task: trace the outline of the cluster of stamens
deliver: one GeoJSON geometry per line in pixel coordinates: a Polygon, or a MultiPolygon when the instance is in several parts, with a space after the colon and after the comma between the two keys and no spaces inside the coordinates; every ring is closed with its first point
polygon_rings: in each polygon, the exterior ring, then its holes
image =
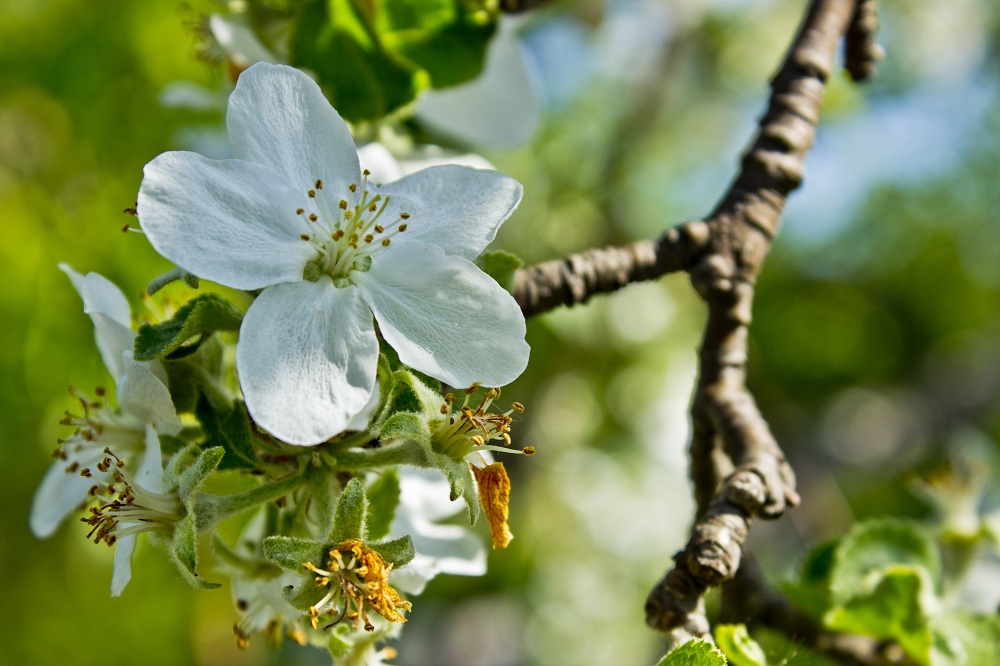
{"type": "Polygon", "coordinates": [[[321,616],[330,619],[322,628],[327,630],[345,619],[354,620],[354,630],[364,626],[365,631],[372,632],[374,627],[367,614],[368,608],[391,622],[402,623],[407,621],[400,611],[409,611],[411,607],[387,581],[393,564],[386,564],[376,552],[357,539],[349,539],[329,550],[325,570],[308,561],[303,567],[316,575],[315,584],[330,590],[320,601],[307,610],[313,629],[319,628],[321,616]],[[337,605],[342,602],[343,608],[337,605]]]}
{"type": "Polygon", "coordinates": [[[85,450],[100,447],[113,447],[118,450],[131,450],[137,447],[142,441],[144,426],[128,416],[110,408],[105,401],[106,391],[103,387],[96,387],[95,393],[98,399],[94,400],[71,386],[68,391],[79,400],[82,410],[82,414],[75,414],[67,410],[60,421],[61,425],[75,427],[74,433],[67,438],[57,440],[58,446],[53,452],[53,456],[68,463],[65,471],[70,474],[77,474],[80,470],[79,458],[85,457],[85,450]]]}
{"type": "Polygon", "coordinates": [[[379,221],[390,201],[390,196],[369,192],[368,178],[371,174],[366,168],[360,188],[356,183],[350,184],[348,198],[339,200],[334,208],[323,190],[323,181],[318,178],[306,194],[312,203],[308,208],[298,208],[295,212],[306,219],[316,232],[300,234],[300,239],[311,243],[319,255],[313,263],[322,272],[337,278],[345,278],[352,270],[365,269],[365,260],[380,248],[388,247],[395,236],[406,231],[410,214],[402,211],[397,220],[383,225],[379,221]]]}
{"type": "Polygon", "coordinates": [[[456,396],[451,393],[446,395],[440,409],[443,418],[434,430],[434,441],[435,449],[457,460],[461,460],[474,451],[485,450],[533,455],[535,451],[534,447],[527,447],[520,449],[511,448],[510,426],[513,420],[512,413],[524,413],[524,406],[518,402],[512,403],[511,408],[503,413],[493,413],[489,410],[502,391],[498,388],[491,388],[486,391],[478,407],[474,408],[469,405],[471,398],[479,388],[478,384],[464,390],[465,396],[461,407],[455,410],[456,396]],[[502,440],[503,446],[488,445],[487,441],[502,440]]]}
{"type": "Polygon", "coordinates": [[[123,461],[109,449],[104,448],[105,457],[96,464],[96,472],[87,467],[79,470],[80,475],[86,478],[104,477],[109,481],[93,484],[87,494],[98,501],[81,520],[92,527],[87,537],[97,543],[103,542],[109,546],[114,545],[118,539],[131,534],[154,531],[170,531],[180,517],[182,506],[177,495],[154,492],[139,485],[127,472],[123,461]]]}
{"type": "MultiPolygon", "coordinates": [[[[242,650],[247,649],[252,634],[260,619],[270,614],[272,610],[268,603],[263,599],[259,597],[250,602],[241,599],[237,601],[237,607],[242,614],[242,618],[232,627],[236,637],[237,647],[242,650]]],[[[258,631],[268,638],[274,646],[280,644],[282,634],[302,646],[306,645],[308,641],[305,633],[297,621],[289,621],[286,627],[281,618],[272,618],[263,625],[258,631]]]]}

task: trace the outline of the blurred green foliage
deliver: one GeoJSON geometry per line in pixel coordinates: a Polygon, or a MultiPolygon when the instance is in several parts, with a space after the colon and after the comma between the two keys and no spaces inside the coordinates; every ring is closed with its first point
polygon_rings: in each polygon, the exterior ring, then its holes
{"type": "MultiPolygon", "coordinates": [[[[1000,263],[996,259],[1000,162],[998,10],[989,0],[942,3],[886,0],[883,22],[889,57],[873,84],[860,90],[834,80],[811,169],[840,144],[848,153],[847,170],[808,170],[801,206],[793,204],[759,285],[752,331],[751,388],[798,471],[804,504],[780,523],[755,525],[752,541],[765,568],[776,579],[795,569],[809,546],[846,533],[858,518],[894,514],[927,520],[932,513],[903,483],[914,472],[939,468],[950,449],[980,443],[994,451],[1000,433],[1000,263]],[[874,159],[889,148],[849,143],[851,127],[883,123],[880,139],[920,109],[919,91],[970,97],[916,130],[887,167],[874,159]],[[845,200],[835,225],[818,229],[816,219],[845,200]],[[864,174],[865,188],[846,189],[852,170],[864,174]],[[823,185],[826,199],[808,202],[809,190],[823,185]],[[937,135],[951,151],[935,158],[937,135]],[[929,164],[914,176],[910,163],[929,164]]],[[[0,662],[97,664],[143,654],[144,663],[324,663],[325,657],[287,647],[276,653],[259,642],[240,654],[230,631],[233,613],[227,592],[192,592],[159,551],[139,548],[133,581],[122,599],[109,599],[111,551],[84,541],[85,526],[68,524],[50,541],[37,542],[26,527],[31,496],[62,430],[56,422],[73,403],[61,387],[108,384],[77,297],[55,264],[65,260],[81,271],[97,270],[123,286],[136,308],[142,287],[168,266],[138,234],[120,234],[147,160],[217,133],[223,112],[163,107],[159,97],[168,84],[189,80],[213,92],[229,88],[225,75],[195,58],[194,15],[174,2],[97,4],[68,0],[0,1],[0,257],[4,267],[0,290],[0,431],[9,460],[2,485],[5,535],[0,555],[8,603],[0,613],[0,662]]],[[[503,394],[529,407],[513,434],[519,445],[535,445],[539,455],[511,466],[513,546],[490,557],[490,573],[482,579],[438,578],[419,601],[404,632],[399,664],[516,664],[653,663],[663,650],[642,622],[643,598],[683,541],[692,510],[685,473],[686,414],[703,310],[681,277],[672,277],[529,322],[532,362],[526,375],[503,394]]],[[[729,180],[766,94],[765,85],[797,23],[802,2],[650,4],[588,0],[541,15],[521,28],[539,63],[549,52],[584,69],[574,90],[552,95],[556,74],[544,78],[549,113],[531,146],[488,157],[525,185],[525,201],[499,237],[499,245],[533,262],[601,244],[654,236],[666,225],[706,214],[729,180]],[[629,11],[666,26],[660,42],[624,39],[612,30],[629,11]],[[616,60],[631,40],[652,57],[616,60]]],[[[418,41],[391,45],[435,77],[434,60],[423,58],[418,41]]],[[[765,648],[806,654],[766,635],[765,648]]],[[[977,621],[954,619],[959,634],[977,621]]],[[[168,297],[191,293],[172,285],[168,297]]]]}

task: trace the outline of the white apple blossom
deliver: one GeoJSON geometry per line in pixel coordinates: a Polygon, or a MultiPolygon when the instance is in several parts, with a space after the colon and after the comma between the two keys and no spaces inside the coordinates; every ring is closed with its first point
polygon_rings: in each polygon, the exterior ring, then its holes
{"type": "MultiPolygon", "coordinates": [[[[113,283],[96,273],[81,275],[64,263],[59,266],[66,273],[83,299],[84,310],[94,321],[96,344],[115,383],[118,409],[111,408],[106,398],[94,400],[78,393],[83,414],[68,414],[62,423],[76,427],[75,433],[60,443],[57,461],[50,467],[35,494],[30,516],[30,528],[39,539],[52,535],[60,523],[87,500],[89,488],[108,474],[97,471],[97,464],[106,457],[106,447],[129,462],[129,468],[138,470],[135,479],[144,486],[158,491],[162,469],[158,433],[176,435],[182,427],[166,385],[166,376],[160,362],[138,362],[131,357],[135,333],[131,328],[131,310],[123,294],[113,283]],[[80,476],[81,470],[90,470],[89,477],[80,476]]],[[[119,595],[130,577],[129,559],[134,543],[133,535],[118,540],[112,587],[113,596],[119,595]]]]}
{"type": "Polygon", "coordinates": [[[528,355],[524,320],[513,297],[472,263],[520,201],[522,186],[500,173],[457,166],[435,166],[378,187],[360,172],[357,150],[346,125],[308,76],[287,66],[256,63],[242,74],[229,102],[227,125],[235,159],[213,160],[188,152],[165,152],[147,165],[138,200],[140,222],[154,249],[190,273],[240,290],[262,290],[243,319],[237,350],[237,367],[247,407],[257,424],[288,443],[312,446],[340,433],[369,400],[375,383],[378,343],[373,317],[381,334],[406,364],[454,386],[508,384],[524,370],[528,355]]]}

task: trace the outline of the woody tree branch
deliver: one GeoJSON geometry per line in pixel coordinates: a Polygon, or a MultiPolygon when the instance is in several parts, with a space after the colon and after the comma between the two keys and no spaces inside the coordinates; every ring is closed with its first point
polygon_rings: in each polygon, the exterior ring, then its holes
{"type": "Polygon", "coordinates": [[[788,195],[801,184],[805,155],[813,145],[823,96],[840,43],[845,39],[845,66],[856,81],[868,77],[881,54],[875,40],[875,0],[812,0],[798,33],[772,83],[769,104],[733,183],[707,218],[673,227],[656,240],[594,250],[525,268],[515,277],[515,297],[527,317],[563,305],[583,303],[595,294],[612,292],[634,281],[653,279],[672,272],[687,271],[695,289],[707,304],[708,316],[699,357],[699,376],[691,408],[693,428],[691,455],[698,514],[686,547],[674,556],[675,565],[651,591],[646,604],[647,624],[668,634],[674,643],[709,633],[702,600],[707,589],[732,579],[739,569],[744,543],[753,518],[774,519],[799,502],[793,472],[746,386],[747,342],[755,284],[778,228],[788,195]]]}

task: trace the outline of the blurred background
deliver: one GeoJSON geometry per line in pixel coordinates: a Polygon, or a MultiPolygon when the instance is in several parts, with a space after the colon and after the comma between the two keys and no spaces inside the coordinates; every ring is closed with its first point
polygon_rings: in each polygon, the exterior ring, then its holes
{"type": "MultiPolygon", "coordinates": [[[[857,88],[838,72],[830,85],[819,137],[760,282],[752,329],[750,387],[798,473],[803,505],[775,524],[756,523],[750,540],[769,577],[780,582],[794,572],[806,549],[843,532],[858,518],[889,514],[925,518],[930,510],[908,487],[914,474],[936,469],[960,447],[991,461],[1000,431],[1000,11],[993,0],[887,0],[881,4],[886,59],[870,84],[857,88]]],[[[227,591],[195,592],[186,586],[160,551],[140,544],[132,582],[121,599],[108,598],[112,553],[85,540],[85,525],[66,524],[50,541],[37,541],[28,530],[28,507],[58,437],[68,434],[58,419],[73,404],[64,387],[107,385],[90,324],[57,262],[101,272],[122,286],[137,311],[147,280],[169,267],[138,234],[122,234],[146,162],[165,150],[219,151],[228,77],[196,57],[197,14],[179,2],[95,3],[78,0],[0,0],[0,435],[5,456],[0,574],[7,601],[0,608],[0,663],[222,664],[328,663],[325,654],[288,648],[275,652],[258,639],[239,653],[231,629],[235,617],[227,591]]],[[[644,597],[684,542],[693,511],[687,472],[688,407],[704,310],[683,276],[674,276],[529,321],[532,361],[526,374],[503,394],[529,408],[512,434],[539,454],[511,467],[513,544],[492,554],[485,578],[438,577],[417,601],[399,644],[399,665],[650,664],[663,652],[660,639],[642,623],[644,597]]],[[[525,199],[496,242],[533,263],[597,245],[655,237],[668,225],[707,214],[730,179],[767,98],[766,82],[778,65],[806,4],[803,0],[577,0],[504,23],[481,80],[419,100],[417,122],[434,142],[475,148],[525,185],[525,199]]],[[[1000,602],[1000,565],[988,556],[978,563],[968,605],[987,612],[1000,602]]]]}

